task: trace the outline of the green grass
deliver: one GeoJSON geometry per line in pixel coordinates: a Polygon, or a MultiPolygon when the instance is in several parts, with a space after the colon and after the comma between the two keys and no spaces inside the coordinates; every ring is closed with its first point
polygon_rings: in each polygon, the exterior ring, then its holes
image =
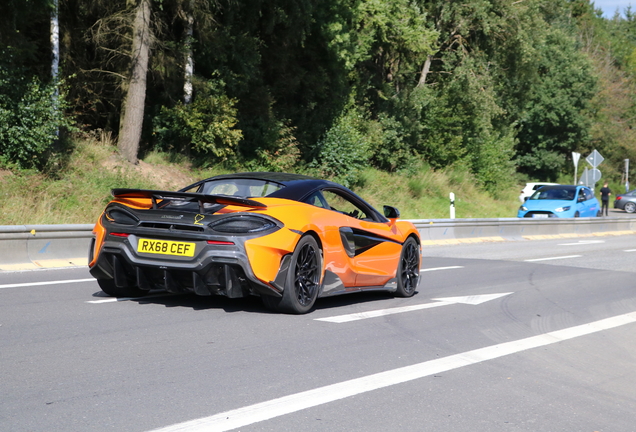
{"type": "MultiPolygon", "coordinates": [[[[60,224],[67,223],[94,223],[110,198],[111,188],[139,188],[176,190],[199,179],[229,172],[223,168],[203,170],[193,169],[185,159],[161,153],[149,153],[137,167],[123,161],[111,143],[87,140],[78,142],[66,166],[52,178],[37,172],[0,170],[0,225],[60,224]]],[[[433,219],[449,217],[449,192],[455,193],[456,218],[483,218],[514,217],[519,204],[517,198],[521,186],[516,186],[500,193],[497,200],[478,188],[472,175],[460,169],[451,169],[436,171],[424,167],[418,171],[391,174],[368,168],[361,176],[361,186],[354,188],[355,192],[366,199],[381,211],[382,205],[392,205],[400,210],[402,219],[433,219]]]]}

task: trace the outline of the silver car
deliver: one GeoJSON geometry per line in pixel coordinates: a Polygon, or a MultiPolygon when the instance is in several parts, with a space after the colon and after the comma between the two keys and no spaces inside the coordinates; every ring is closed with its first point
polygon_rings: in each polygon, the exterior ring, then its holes
{"type": "Polygon", "coordinates": [[[614,209],[620,209],[624,210],[628,213],[632,213],[636,212],[636,190],[632,190],[624,194],[617,195],[614,202],[614,209]]]}

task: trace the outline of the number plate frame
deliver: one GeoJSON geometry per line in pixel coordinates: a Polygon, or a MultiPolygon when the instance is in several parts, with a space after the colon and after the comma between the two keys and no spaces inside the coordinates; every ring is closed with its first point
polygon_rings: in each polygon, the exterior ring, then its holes
{"type": "Polygon", "coordinates": [[[139,238],[137,244],[137,253],[152,254],[186,257],[193,257],[196,249],[196,243],[188,242],[139,238]]]}

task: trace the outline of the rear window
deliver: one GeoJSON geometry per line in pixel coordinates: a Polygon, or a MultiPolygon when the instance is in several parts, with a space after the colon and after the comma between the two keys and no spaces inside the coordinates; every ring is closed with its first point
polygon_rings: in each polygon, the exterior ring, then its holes
{"type": "Polygon", "coordinates": [[[257,179],[220,179],[218,180],[213,180],[203,183],[196,192],[212,195],[223,195],[248,198],[261,197],[267,196],[285,187],[278,183],[270,181],[257,179]]]}

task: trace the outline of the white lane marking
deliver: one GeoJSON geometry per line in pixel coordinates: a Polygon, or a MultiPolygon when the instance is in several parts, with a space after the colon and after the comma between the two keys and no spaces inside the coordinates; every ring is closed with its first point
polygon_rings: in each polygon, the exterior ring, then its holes
{"type": "Polygon", "coordinates": [[[316,321],[320,321],[336,323],[342,323],[402,313],[432,308],[460,303],[473,305],[477,305],[494,299],[512,294],[513,293],[503,293],[483,295],[477,295],[462,297],[453,297],[432,299],[437,303],[430,303],[401,307],[370,311],[358,313],[335,316],[315,319],[316,321]]]}
{"type": "Polygon", "coordinates": [[[420,269],[420,273],[430,271],[444,270],[451,269],[457,269],[464,268],[464,266],[447,266],[449,267],[444,267],[430,268],[420,269]]]}
{"type": "Polygon", "coordinates": [[[114,302],[118,302],[134,300],[140,300],[161,297],[176,296],[181,294],[169,293],[158,293],[153,295],[148,295],[140,297],[113,297],[100,300],[86,301],[86,303],[95,304],[109,303],[114,302]]]}
{"type": "Polygon", "coordinates": [[[59,284],[76,283],[94,281],[96,280],[93,277],[88,279],[63,280],[54,281],[36,282],[26,283],[12,284],[0,285],[0,289],[9,288],[27,287],[34,286],[52,285],[59,284]]]}
{"type": "Polygon", "coordinates": [[[523,261],[530,262],[542,261],[553,260],[563,259],[576,258],[580,257],[583,255],[572,255],[568,256],[552,257],[547,258],[529,259],[523,261]]]}
{"type": "Polygon", "coordinates": [[[601,243],[605,243],[605,241],[603,240],[582,240],[574,243],[570,243],[558,244],[560,246],[579,245],[596,244],[601,243]]]}
{"type": "Polygon", "coordinates": [[[630,313],[523,339],[490,346],[421,363],[358,378],[298,393],[205,417],[157,429],[151,432],[224,432],[309,408],[379,389],[490,360],[535,348],[549,345],[590,334],[622,326],[636,322],[636,312],[630,313]]]}
{"type": "Polygon", "coordinates": [[[135,298],[127,298],[121,297],[123,298],[118,298],[114,297],[116,298],[111,298],[100,300],[90,301],[86,301],[86,303],[95,304],[108,303],[112,302],[116,302],[132,300],[137,299],[135,298]]]}
{"type": "Polygon", "coordinates": [[[636,249],[631,249],[629,250],[624,250],[624,252],[636,252],[636,249]]]}

